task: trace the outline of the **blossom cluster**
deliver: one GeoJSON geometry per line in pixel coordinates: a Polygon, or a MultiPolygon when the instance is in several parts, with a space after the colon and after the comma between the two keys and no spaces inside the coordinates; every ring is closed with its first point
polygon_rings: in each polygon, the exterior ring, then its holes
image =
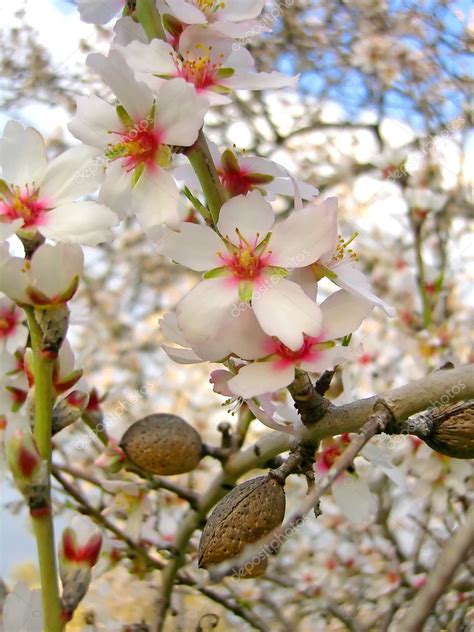
{"type": "MultiPolygon", "coordinates": [[[[240,155],[233,149],[205,145],[224,201],[216,212],[202,194],[202,173],[194,173],[183,159],[196,149],[207,111],[213,106],[227,103],[233,89],[260,90],[294,85],[298,78],[276,72],[259,74],[248,50],[234,44],[262,12],[263,2],[202,2],[169,0],[157,4],[163,32],[150,37],[128,4],[114,28],[115,37],[108,55],[91,54],[86,61],[113,93],[113,103],[93,95],[77,99],[77,111],[68,128],[82,142],[49,161],[44,140],[37,131],[10,120],[1,139],[0,237],[5,241],[15,235],[24,243],[25,259],[11,255],[6,241],[2,245],[0,290],[4,293],[0,334],[6,352],[18,358],[28,357],[21,307],[31,306],[42,329],[44,348],[61,357],[69,347],[66,338],[69,319],[68,303],[74,295],[82,273],[83,255],[79,244],[94,245],[110,240],[121,219],[132,213],[159,253],[204,276],[179,303],[175,313],[165,315],[161,323],[163,333],[173,343],[162,348],[176,363],[210,362],[222,363],[229,373],[211,378],[217,391],[239,399],[252,400],[290,385],[298,369],[318,373],[350,358],[354,353],[348,338],[377,305],[390,314],[390,308],[373,293],[370,284],[357,265],[357,256],[338,232],[336,198],[320,200],[314,187],[296,180],[286,169],[268,159],[240,155]],[[271,203],[281,195],[288,197],[294,209],[280,220],[271,203]],[[338,290],[320,302],[318,298],[318,282],[328,278],[338,290]],[[183,190],[193,206],[192,214],[184,212],[183,190]],[[90,198],[98,191],[98,202],[90,198]]],[[[32,372],[25,368],[12,371],[4,380],[9,397],[1,412],[6,415],[13,396],[16,411],[33,391],[32,372]]],[[[123,3],[81,1],[78,6],[85,21],[99,23],[110,20],[123,3]]],[[[77,414],[64,413],[69,423],[80,415],[88,398],[86,390],[66,393],[77,414]]]]}
{"type": "MultiPolygon", "coordinates": [[[[214,362],[222,366],[210,376],[216,391],[247,402],[257,417],[272,428],[281,429],[270,395],[292,383],[299,368],[317,374],[354,356],[349,337],[377,305],[390,314],[390,308],[376,295],[358,265],[351,243],[339,235],[336,198],[319,200],[317,188],[295,179],[285,168],[269,159],[238,154],[234,148],[209,146],[202,133],[207,113],[214,106],[229,103],[233,90],[262,90],[294,86],[298,79],[278,72],[258,73],[249,51],[235,42],[245,34],[263,9],[263,2],[213,2],[169,0],[157,3],[160,26],[151,33],[135,13],[135,6],[128,2],[114,29],[115,37],[108,55],[90,54],[86,62],[108,87],[113,98],[78,97],[76,114],[67,126],[80,143],[50,159],[44,138],[34,129],[9,120],[0,139],[0,293],[0,339],[6,369],[1,381],[0,414],[7,422],[7,456],[15,482],[30,506],[32,516],[48,509],[47,503],[37,507],[37,489],[48,484],[44,458],[34,439],[35,384],[43,360],[52,364],[52,434],[80,419],[96,395],[83,380],[67,337],[71,302],[83,276],[84,256],[81,245],[94,246],[111,240],[120,222],[128,215],[134,216],[158,254],[201,274],[202,278],[161,321],[162,333],[173,343],[162,348],[177,363],[214,362]],[[332,282],[336,292],[318,301],[318,284],[323,278],[332,282]],[[274,200],[283,195],[292,210],[282,219],[275,211],[274,200]],[[24,247],[23,258],[9,250],[15,241],[24,247]],[[209,180],[220,201],[209,200],[209,180]]],[[[86,592],[102,541],[99,534],[86,535],[82,551],[72,530],[66,530],[60,549],[63,615],[69,619],[86,592]]],[[[84,20],[103,23],[124,3],[84,0],[78,3],[84,20]]]]}

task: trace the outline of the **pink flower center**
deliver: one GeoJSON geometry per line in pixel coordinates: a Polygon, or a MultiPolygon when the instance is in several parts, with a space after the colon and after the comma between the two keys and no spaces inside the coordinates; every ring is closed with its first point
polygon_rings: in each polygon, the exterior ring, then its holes
{"type": "Polygon", "coordinates": [[[198,46],[203,49],[203,54],[196,58],[191,58],[191,51],[186,51],[180,68],[178,68],[178,76],[183,78],[188,82],[194,84],[197,91],[201,91],[214,87],[218,82],[218,74],[224,60],[224,55],[219,55],[219,61],[212,60],[211,55],[212,47],[198,46]]]}
{"type": "Polygon", "coordinates": [[[20,313],[13,304],[13,307],[4,308],[0,308],[0,339],[5,339],[9,337],[15,330],[20,317],[20,313]]]}
{"type": "Polygon", "coordinates": [[[158,153],[162,144],[162,135],[149,121],[143,120],[134,127],[124,132],[112,132],[120,138],[119,142],[109,145],[106,151],[106,156],[111,160],[122,158],[127,171],[132,171],[141,165],[151,167],[156,165],[158,153]]]}
{"type": "Polygon", "coordinates": [[[241,281],[254,281],[260,278],[262,271],[269,266],[269,260],[271,256],[271,251],[264,251],[257,253],[256,249],[259,242],[258,234],[255,240],[255,244],[251,246],[239,233],[239,245],[232,245],[233,252],[230,254],[219,254],[224,264],[230,271],[234,277],[241,281]]]}
{"type": "Polygon", "coordinates": [[[270,354],[278,356],[277,364],[279,368],[283,368],[291,364],[298,366],[303,361],[315,361],[321,354],[321,350],[314,346],[321,341],[321,336],[315,337],[304,335],[304,341],[302,346],[297,350],[293,350],[284,345],[280,340],[275,339],[270,343],[269,352],[270,354]]]}
{"type": "Polygon", "coordinates": [[[27,184],[24,190],[20,190],[20,188],[15,186],[0,195],[0,222],[5,223],[9,223],[19,219],[23,219],[22,229],[27,229],[39,225],[45,213],[49,209],[45,200],[40,200],[38,196],[39,192],[36,190],[30,190],[27,184]]]}

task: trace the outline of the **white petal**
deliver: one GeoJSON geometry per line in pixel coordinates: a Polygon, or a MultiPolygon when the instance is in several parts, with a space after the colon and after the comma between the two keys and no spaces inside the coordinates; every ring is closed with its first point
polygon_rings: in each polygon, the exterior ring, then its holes
{"type": "Polygon", "coordinates": [[[6,349],[10,354],[14,354],[19,347],[25,347],[28,337],[29,333],[27,328],[21,324],[17,324],[17,325],[13,333],[8,336],[6,343],[6,349]]]}
{"type": "Polygon", "coordinates": [[[337,274],[337,278],[332,279],[338,286],[353,294],[361,296],[370,301],[380,308],[384,310],[387,315],[391,317],[395,316],[395,310],[383,300],[374,294],[371,285],[369,281],[363,272],[350,263],[332,266],[332,271],[337,274]]]}
{"type": "Polygon", "coordinates": [[[251,173],[257,173],[271,175],[275,177],[287,175],[287,169],[271,160],[259,157],[239,157],[239,163],[242,168],[251,173]]]}
{"type": "Polygon", "coordinates": [[[203,12],[189,2],[182,0],[167,0],[166,4],[167,4],[171,11],[179,20],[185,24],[206,24],[207,19],[203,12]]]}
{"type": "Polygon", "coordinates": [[[225,338],[229,350],[242,359],[251,360],[259,358],[267,355],[268,344],[270,339],[261,328],[250,305],[242,302],[237,305],[234,305],[231,311],[231,319],[225,323],[225,329],[222,333],[225,338]]]}
{"type": "Polygon", "coordinates": [[[182,335],[181,331],[179,329],[176,315],[173,311],[172,313],[166,313],[163,318],[158,321],[158,323],[163,334],[167,339],[184,347],[188,347],[190,345],[187,341],[182,335]]]}
{"type": "Polygon", "coordinates": [[[136,22],[129,16],[124,16],[117,20],[113,29],[115,34],[113,42],[113,45],[126,46],[133,41],[137,40],[143,43],[148,43],[148,39],[141,24],[136,22]]]}
{"type": "Polygon", "coordinates": [[[193,346],[197,345],[204,346],[208,341],[212,341],[217,335],[217,331],[223,331],[225,323],[231,319],[231,311],[233,304],[238,302],[237,288],[230,285],[226,279],[207,279],[198,283],[179,303],[176,310],[179,327],[185,337],[193,346]]]}
{"type": "Polygon", "coordinates": [[[162,224],[166,224],[170,226],[177,226],[180,220],[178,212],[178,208],[179,192],[176,183],[170,174],[163,169],[159,168],[152,171],[146,168],[132,192],[132,210],[135,214],[140,224],[144,230],[162,224]]]}
{"type": "Polygon", "coordinates": [[[332,348],[320,350],[320,354],[317,359],[308,361],[301,362],[301,368],[306,371],[319,373],[323,371],[334,367],[339,364],[346,362],[347,360],[355,358],[359,353],[359,349],[355,347],[349,347],[337,346],[332,348]]]}
{"type": "Polygon", "coordinates": [[[377,500],[371,493],[366,482],[352,475],[345,474],[334,482],[332,489],[332,494],[336,503],[349,520],[353,522],[368,522],[375,514],[377,510],[377,500]]]}
{"type": "Polygon", "coordinates": [[[72,201],[97,189],[103,177],[106,160],[98,154],[97,148],[84,145],[80,145],[69,149],[58,156],[49,163],[46,173],[41,184],[41,194],[51,198],[56,204],[72,201]]]}
{"type": "MultiPolygon", "coordinates": [[[[295,182],[288,177],[286,178],[279,177],[269,183],[264,185],[264,188],[268,191],[280,195],[295,197],[295,182]]],[[[318,193],[318,189],[311,185],[298,180],[297,183],[300,195],[305,200],[312,200],[318,193]]]]}
{"type": "Polygon", "coordinates": [[[234,75],[225,81],[226,85],[235,89],[257,90],[274,89],[286,87],[296,87],[299,79],[299,75],[293,76],[289,76],[279,72],[264,73],[237,71],[234,75]]]}
{"type": "Polygon", "coordinates": [[[101,148],[106,147],[108,143],[115,139],[110,136],[111,132],[123,131],[123,125],[117,115],[114,107],[110,105],[95,95],[90,95],[89,97],[77,97],[77,107],[75,116],[68,124],[68,129],[73,135],[84,143],[93,146],[101,148]]]}
{"type": "Polygon", "coordinates": [[[237,395],[247,399],[266,393],[277,391],[287,386],[294,380],[295,374],[294,366],[290,365],[283,368],[275,368],[275,363],[271,362],[253,362],[241,368],[236,376],[230,380],[228,384],[230,389],[237,395]]]}
{"type": "Polygon", "coordinates": [[[159,128],[163,130],[165,143],[174,145],[190,146],[196,141],[199,131],[203,124],[205,114],[208,107],[208,103],[205,97],[197,95],[194,87],[183,79],[177,78],[165,82],[158,92],[156,101],[155,120],[159,128]]]}
{"type": "Polygon", "coordinates": [[[3,605],[2,620],[3,628],[5,632],[41,632],[43,629],[43,619],[41,595],[41,590],[30,591],[23,582],[18,582],[13,591],[8,594],[3,605]]]}
{"type": "Polygon", "coordinates": [[[343,290],[339,290],[327,298],[320,306],[323,318],[322,325],[322,333],[325,340],[331,340],[345,336],[357,330],[364,319],[370,315],[374,308],[374,304],[361,297],[358,297],[343,290]]]}
{"type": "Polygon", "coordinates": [[[123,56],[116,50],[112,49],[107,57],[97,53],[90,54],[87,58],[87,65],[97,72],[116,96],[131,118],[137,123],[145,119],[150,112],[153,105],[153,95],[151,91],[144,83],[136,81],[133,71],[127,64],[123,56]]]}
{"type": "Polygon", "coordinates": [[[78,7],[80,14],[81,20],[87,23],[96,24],[105,24],[111,20],[124,6],[124,0],[78,0],[78,7]]]}
{"type": "Polygon", "coordinates": [[[194,25],[185,29],[179,39],[179,52],[186,60],[193,60],[202,59],[204,50],[210,61],[228,66],[226,60],[232,52],[232,41],[231,39],[205,27],[194,25]]]}
{"type": "Polygon", "coordinates": [[[68,288],[75,276],[81,275],[83,268],[83,254],[79,245],[73,244],[63,244],[61,243],[56,245],[44,244],[37,249],[32,258],[31,263],[31,274],[33,286],[51,298],[64,291],[68,288]]]}
{"type": "Polygon", "coordinates": [[[173,49],[171,45],[166,42],[155,38],[150,42],[145,44],[139,41],[132,41],[129,45],[122,49],[123,54],[130,67],[137,72],[164,75],[176,75],[177,68],[173,58],[173,49]]]}
{"type": "Polygon", "coordinates": [[[16,233],[16,232],[24,223],[22,219],[18,219],[11,222],[0,222],[0,241],[4,241],[16,233]]]}
{"type": "Polygon", "coordinates": [[[159,247],[159,251],[173,260],[193,270],[200,271],[206,271],[223,265],[222,260],[218,257],[217,253],[221,251],[226,251],[224,244],[215,231],[207,227],[191,223],[183,223],[180,227],[179,232],[168,231],[159,247]]]}
{"type": "Polygon", "coordinates": [[[3,173],[3,178],[7,183],[22,186],[26,184],[39,184],[47,168],[47,157],[45,144],[42,136],[34,129],[30,127],[25,128],[16,121],[8,121],[5,126],[3,136],[0,140],[0,156],[3,173]]]}
{"type": "Polygon", "coordinates": [[[122,160],[116,160],[109,164],[106,170],[105,179],[100,188],[98,201],[118,213],[120,217],[124,217],[130,210],[132,205],[132,198],[131,175],[124,166],[122,160]]]}
{"type": "Polygon", "coordinates": [[[26,293],[26,289],[28,285],[29,275],[23,270],[24,260],[18,257],[9,257],[6,261],[2,261],[2,264],[0,276],[0,291],[2,292],[13,300],[20,302],[29,303],[28,297],[26,293]]]}
{"type": "Polygon", "coordinates": [[[378,467],[402,490],[407,490],[407,482],[404,474],[397,466],[392,463],[390,453],[386,450],[381,449],[373,444],[369,443],[363,449],[360,454],[374,465],[378,467]]]}
{"type": "Polygon", "coordinates": [[[312,300],[316,300],[317,296],[317,282],[316,284],[314,273],[310,265],[306,267],[296,268],[291,269],[289,274],[287,278],[292,281],[298,284],[304,291],[312,300]]]}
{"type": "Polygon", "coordinates": [[[71,202],[63,204],[47,214],[47,223],[39,229],[45,237],[58,241],[83,244],[92,246],[109,241],[112,237],[111,228],[119,223],[119,217],[107,207],[92,201],[85,201],[81,202],[71,202]]]}
{"type": "Polygon", "coordinates": [[[181,348],[171,347],[167,345],[162,345],[162,348],[169,357],[175,362],[179,364],[189,364],[200,363],[205,361],[196,354],[192,349],[186,348],[181,348]]]}
{"type": "Polygon", "coordinates": [[[264,6],[264,0],[227,0],[219,10],[218,13],[219,20],[231,22],[257,18],[261,13],[264,6]]]}
{"type": "Polygon", "coordinates": [[[221,209],[217,226],[220,233],[234,243],[239,243],[239,239],[236,230],[253,246],[255,243],[257,234],[259,237],[258,242],[262,241],[271,229],[275,218],[273,210],[271,206],[258,191],[253,191],[245,195],[239,195],[232,198],[223,204],[221,209]]]}
{"type": "Polygon", "coordinates": [[[288,347],[293,350],[299,350],[303,343],[303,333],[312,336],[316,336],[320,333],[321,325],[321,312],[318,306],[305,293],[297,284],[281,278],[274,286],[261,290],[258,297],[255,292],[252,301],[253,310],[262,328],[268,335],[277,337],[288,347]]]}
{"type": "Polygon", "coordinates": [[[337,235],[336,198],[330,198],[321,204],[310,204],[301,210],[294,212],[285,220],[275,225],[270,244],[273,255],[271,260],[273,264],[289,268],[308,266],[319,258],[331,245],[337,235]]]}

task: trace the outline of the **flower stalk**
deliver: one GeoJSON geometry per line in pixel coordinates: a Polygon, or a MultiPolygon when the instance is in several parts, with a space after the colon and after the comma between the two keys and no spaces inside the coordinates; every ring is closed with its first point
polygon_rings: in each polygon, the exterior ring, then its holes
{"type": "Polygon", "coordinates": [[[52,445],[51,438],[53,398],[52,389],[52,377],[54,358],[42,351],[42,332],[35,318],[33,308],[25,307],[34,357],[35,403],[35,415],[34,436],[42,461],[46,464],[47,472],[47,479],[45,487],[42,491],[43,507],[41,511],[37,510],[32,511],[31,515],[37,547],[40,572],[44,625],[44,629],[50,632],[62,632],[64,627],[61,617],[61,610],[54,538],[54,530],[52,514],[50,477],[52,445]]]}

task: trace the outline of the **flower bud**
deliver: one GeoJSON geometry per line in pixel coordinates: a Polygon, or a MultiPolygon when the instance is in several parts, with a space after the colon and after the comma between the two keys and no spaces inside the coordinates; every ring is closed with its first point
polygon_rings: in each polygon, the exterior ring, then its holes
{"type": "Polygon", "coordinates": [[[15,482],[22,493],[27,493],[29,488],[36,483],[41,476],[42,468],[42,460],[32,434],[27,428],[21,428],[17,425],[10,433],[7,429],[6,452],[7,460],[15,482]]]}
{"type": "Polygon", "coordinates": [[[63,399],[56,404],[53,410],[52,423],[52,435],[54,435],[64,428],[70,425],[80,418],[87,405],[88,399],[88,394],[77,390],[70,393],[63,399]]]}
{"type": "Polygon", "coordinates": [[[60,577],[63,587],[61,599],[63,610],[63,618],[66,622],[71,619],[74,611],[86,593],[91,579],[91,569],[97,563],[102,543],[102,534],[95,524],[88,517],[79,515],[72,518],[70,526],[63,530],[58,552],[60,577]]]}

